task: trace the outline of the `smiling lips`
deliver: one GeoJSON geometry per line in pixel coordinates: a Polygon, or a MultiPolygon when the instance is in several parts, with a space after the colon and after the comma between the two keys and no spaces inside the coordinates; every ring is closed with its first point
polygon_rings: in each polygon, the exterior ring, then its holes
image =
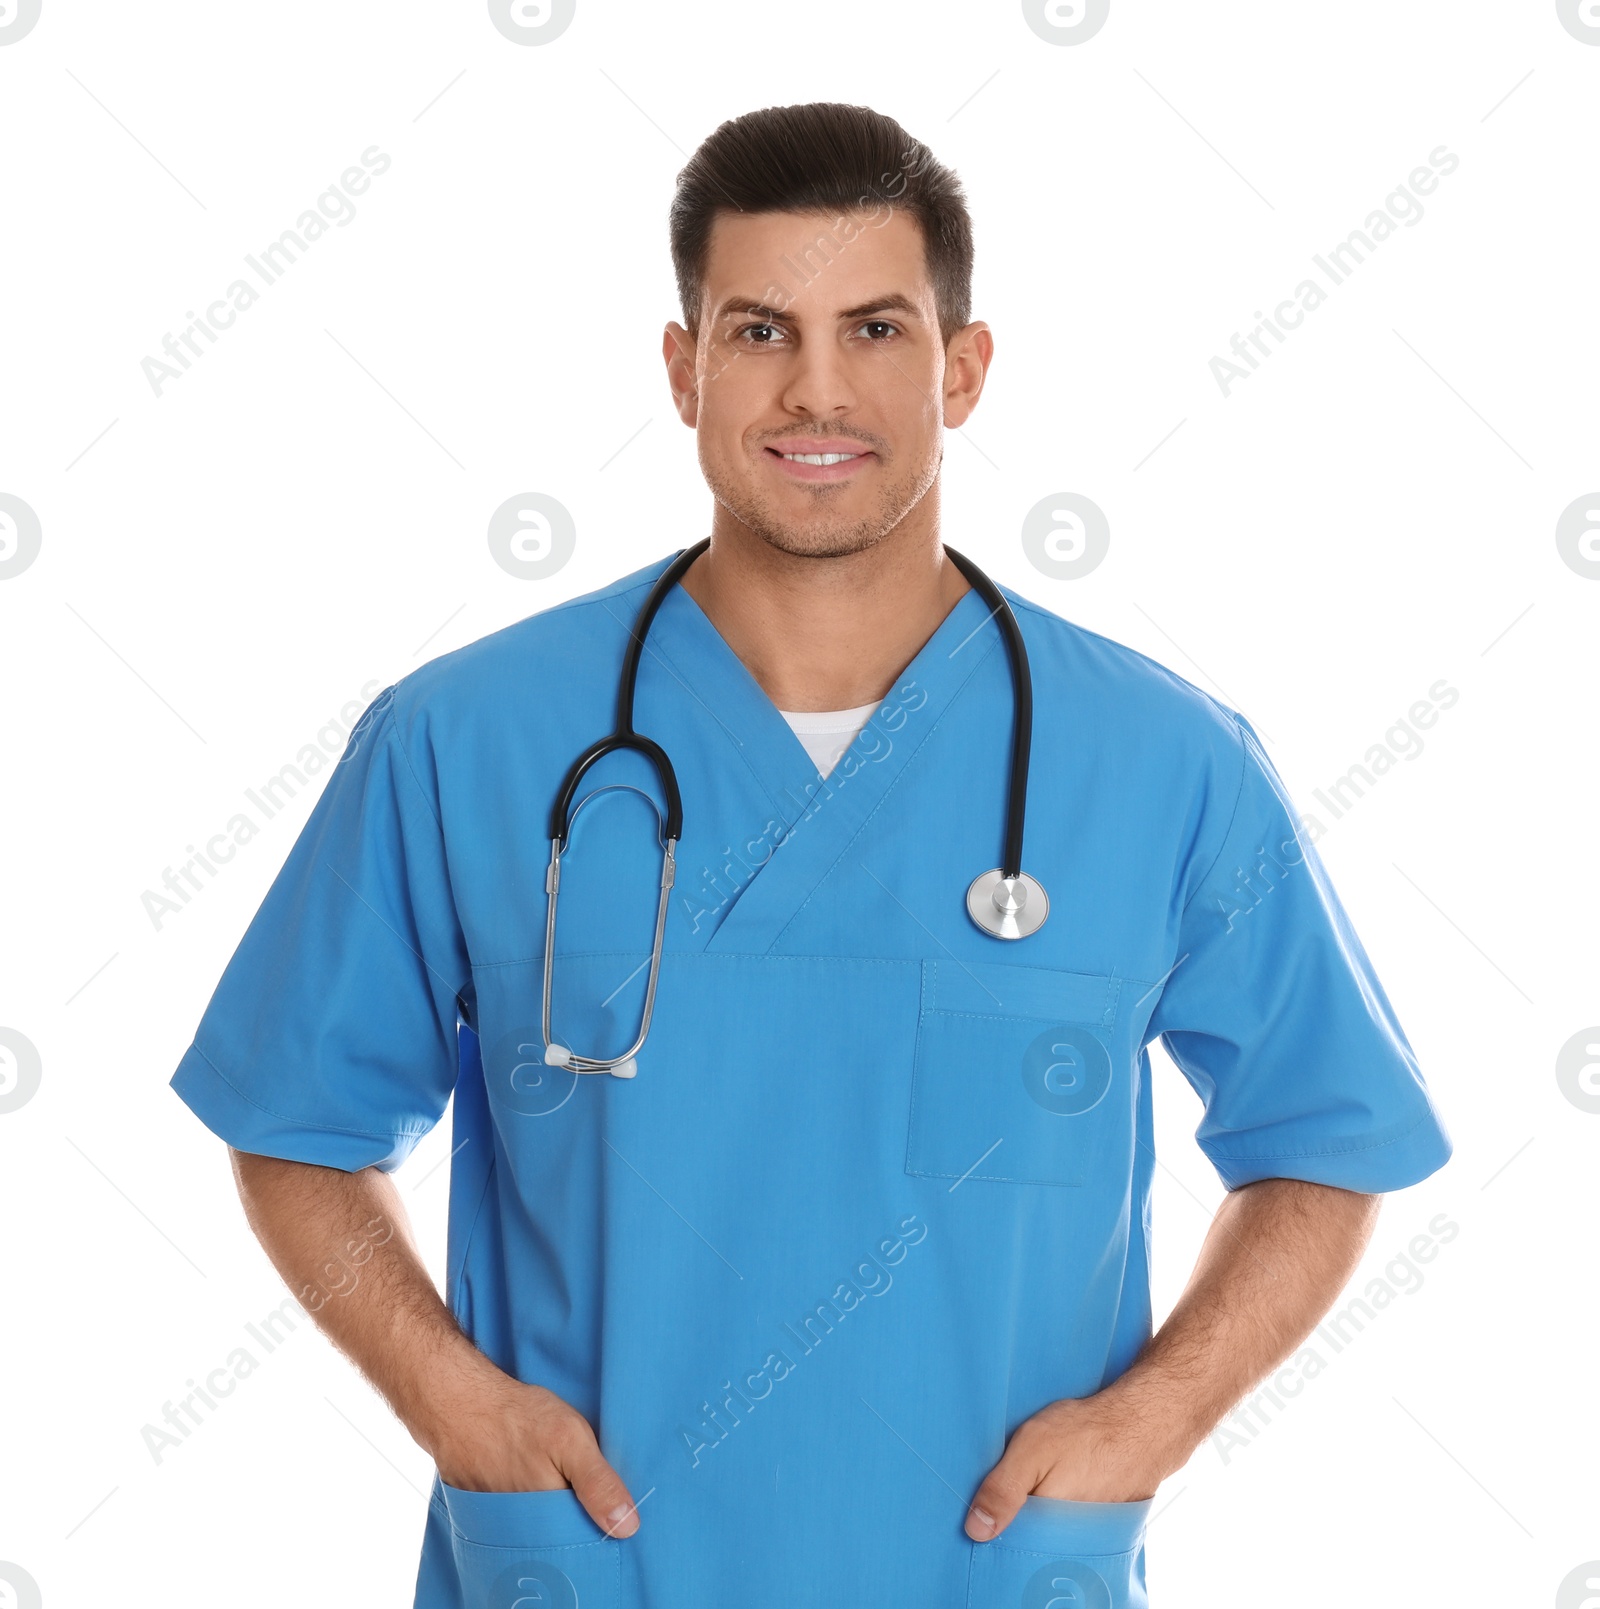
{"type": "Polygon", "coordinates": [[[839,439],[818,441],[795,439],[769,444],[764,450],[783,473],[792,478],[807,481],[838,481],[846,478],[874,455],[857,442],[839,439]]]}

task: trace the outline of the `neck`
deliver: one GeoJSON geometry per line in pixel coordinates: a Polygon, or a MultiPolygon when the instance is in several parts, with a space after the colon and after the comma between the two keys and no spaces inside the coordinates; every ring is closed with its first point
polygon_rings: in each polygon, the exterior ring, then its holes
{"type": "Polygon", "coordinates": [[[743,526],[730,521],[714,526],[710,548],[691,565],[681,583],[778,709],[797,712],[853,708],[881,700],[970,586],[944,552],[936,530],[921,533],[903,526],[863,551],[840,557],[804,557],[778,550],[743,526]]]}

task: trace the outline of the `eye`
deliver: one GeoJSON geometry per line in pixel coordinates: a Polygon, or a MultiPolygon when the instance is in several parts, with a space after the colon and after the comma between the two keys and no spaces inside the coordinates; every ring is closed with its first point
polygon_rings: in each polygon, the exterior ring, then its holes
{"type": "MultiPolygon", "coordinates": [[[[857,330],[880,330],[896,334],[900,333],[898,327],[888,321],[877,319],[871,319],[859,326],[857,330]]],[[[887,336],[874,336],[869,338],[869,344],[883,344],[887,336]]]]}
{"type": "Polygon", "coordinates": [[[769,332],[769,338],[761,339],[750,339],[748,344],[759,345],[776,345],[778,341],[770,337],[781,336],[781,332],[773,323],[766,322],[741,326],[735,333],[735,339],[742,342],[754,332],[759,331],[769,332]]]}

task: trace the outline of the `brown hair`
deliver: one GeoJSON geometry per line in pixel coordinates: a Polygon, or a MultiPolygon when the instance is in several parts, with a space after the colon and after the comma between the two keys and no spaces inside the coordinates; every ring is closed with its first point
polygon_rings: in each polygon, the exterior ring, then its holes
{"type": "Polygon", "coordinates": [[[669,217],[670,245],[685,326],[697,332],[712,226],[718,213],[802,212],[835,217],[851,211],[905,208],[920,226],[943,342],[971,321],[972,226],[959,178],[891,118],[863,106],[816,102],[784,107],[767,107],[724,122],[698,147],[679,174],[669,217]]]}

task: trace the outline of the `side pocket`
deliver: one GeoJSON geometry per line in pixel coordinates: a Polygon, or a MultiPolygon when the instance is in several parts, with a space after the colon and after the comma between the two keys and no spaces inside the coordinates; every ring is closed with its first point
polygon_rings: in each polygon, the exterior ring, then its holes
{"type": "Polygon", "coordinates": [[[994,1542],[974,1543],[966,1609],[1148,1609],[1141,1547],[1152,1500],[1130,1503],[1094,1503],[1030,1496],[1005,1531],[994,1542]]]}
{"type": "Polygon", "coordinates": [[[621,1541],[610,1537],[592,1520],[571,1488],[529,1492],[471,1492],[438,1482],[449,1517],[454,1558],[464,1601],[476,1609],[604,1609],[618,1609],[621,1541]]]}

